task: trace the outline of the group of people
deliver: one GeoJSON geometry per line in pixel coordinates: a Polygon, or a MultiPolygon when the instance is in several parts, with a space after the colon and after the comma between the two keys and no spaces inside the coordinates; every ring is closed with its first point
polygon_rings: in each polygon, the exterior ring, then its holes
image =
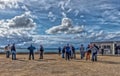
{"type": "Polygon", "coordinates": [[[9,58],[10,56],[11,53],[12,55],[12,60],[16,60],[16,50],[15,45],[14,43],[11,47],[10,44],[7,45],[7,47],[6,45],[4,49],[6,53],[6,58],[9,58]]]}
{"type": "Polygon", "coordinates": [[[59,52],[59,56],[60,55],[62,51],[62,58],[66,58],[64,59],[69,60],[73,58],[75,59],[76,57],[75,48],[72,44],[71,47],[68,43],[67,45],[62,48],[64,49],[59,48],[61,47],[58,48],[59,52]]]}
{"type": "MultiPolygon", "coordinates": [[[[31,56],[34,61],[34,50],[36,49],[32,44],[27,48],[29,51],[29,60],[31,60],[31,56]]],[[[38,51],[41,53],[39,53],[40,55],[39,59],[43,59],[43,57],[44,49],[42,45],[40,45],[40,47],[38,51]]]]}
{"type": "MultiPolygon", "coordinates": [[[[12,60],[16,60],[16,48],[14,43],[11,47],[10,44],[7,44],[9,45],[5,46],[4,50],[6,54],[6,58],[9,58],[10,56],[11,53],[12,55],[12,60]]],[[[36,49],[32,44],[27,48],[29,51],[29,60],[31,60],[31,57],[34,61],[34,50],[36,49]]],[[[42,45],[40,45],[40,47],[38,51],[39,51],[40,55],[39,59],[43,59],[43,57],[44,49],[42,45]]]]}
{"type": "MultiPolygon", "coordinates": [[[[86,60],[90,60],[90,56],[92,53],[92,59],[91,57],[92,61],[97,61],[97,54],[99,49],[98,46],[97,46],[94,44],[89,44],[87,48],[86,49],[82,43],[79,49],[80,51],[80,58],[83,59],[86,55],[86,60]]],[[[65,60],[76,59],[76,55],[75,48],[73,45],[66,44],[68,45],[64,46],[61,50],[61,47],[58,48],[59,52],[58,52],[60,56],[62,52],[62,58],[63,58],[67,59],[65,60]]],[[[7,47],[6,45],[4,49],[6,53],[6,58],[9,58],[10,56],[11,53],[12,55],[12,60],[16,60],[16,48],[14,43],[11,47],[10,44],[7,45],[7,47]]],[[[29,51],[29,60],[31,60],[31,57],[34,61],[34,50],[36,49],[32,44],[27,48],[29,51]]],[[[39,59],[43,59],[43,57],[44,49],[42,45],[40,45],[40,47],[38,51],[41,53],[39,53],[40,55],[39,59]]]]}
{"type": "MultiPolygon", "coordinates": [[[[91,60],[93,61],[97,61],[97,54],[99,50],[98,46],[97,46],[94,44],[89,44],[86,49],[82,43],[79,49],[80,51],[80,58],[83,59],[86,55],[86,60],[90,60],[90,56],[92,53],[92,57],[91,60]]],[[[75,47],[72,45],[67,44],[67,45],[62,48],[61,50],[60,46],[58,49],[59,51],[58,50],[59,56],[62,52],[62,58],[65,58],[66,60],[75,59],[76,57],[75,47]]]]}

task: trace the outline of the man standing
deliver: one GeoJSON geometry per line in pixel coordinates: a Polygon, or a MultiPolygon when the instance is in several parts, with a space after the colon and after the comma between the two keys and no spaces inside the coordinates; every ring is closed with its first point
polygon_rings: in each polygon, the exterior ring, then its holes
{"type": "Polygon", "coordinates": [[[104,48],[102,48],[101,51],[102,57],[104,54],[104,48]]]}
{"type": "Polygon", "coordinates": [[[92,53],[92,61],[97,61],[97,53],[99,49],[95,44],[93,44],[91,49],[92,53]]]}
{"type": "Polygon", "coordinates": [[[58,51],[59,57],[61,54],[61,46],[60,48],[59,46],[58,51]]]}
{"type": "Polygon", "coordinates": [[[84,44],[81,44],[80,49],[81,59],[85,58],[84,57],[85,51],[84,52],[85,49],[83,45],[84,44]]]}
{"type": "Polygon", "coordinates": [[[40,58],[38,59],[43,59],[43,57],[44,49],[42,45],[40,45],[40,58]]]}
{"type": "Polygon", "coordinates": [[[69,44],[67,44],[66,49],[65,53],[66,51],[66,60],[70,60],[70,56],[71,50],[69,44]]]}
{"type": "Polygon", "coordinates": [[[64,46],[62,50],[62,58],[65,58],[65,54],[66,46],[64,46]]]}
{"type": "Polygon", "coordinates": [[[76,57],[75,48],[72,44],[71,47],[71,48],[74,60],[76,57]]]}
{"type": "Polygon", "coordinates": [[[16,60],[16,51],[15,44],[13,44],[11,48],[12,58],[12,60],[16,60]]]}
{"type": "Polygon", "coordinates": [[[32,57],[33,61],[34,59],[34,50],[36,49],[33,45],[32,47],[32,43],[27,49],[29,50],[29,60],[31,60],[31,55],[32,57]]]}

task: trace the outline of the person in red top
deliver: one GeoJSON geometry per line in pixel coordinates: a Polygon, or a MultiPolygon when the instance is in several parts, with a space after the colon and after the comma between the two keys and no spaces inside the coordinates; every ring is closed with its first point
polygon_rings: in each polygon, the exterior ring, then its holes
{"type": "Polygon", "coordinates": [[[87,50],[86,55],[86,60],[90,60],[91,49],[91,45],[89,44],[86,50],[87,50]]]}

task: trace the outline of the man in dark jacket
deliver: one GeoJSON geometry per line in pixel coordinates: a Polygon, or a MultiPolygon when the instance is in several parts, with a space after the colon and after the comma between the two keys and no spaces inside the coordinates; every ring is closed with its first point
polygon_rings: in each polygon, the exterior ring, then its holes
{"type": "Polygon", "coordinates": [[[37,49],[33,46],[32,45],[31,43],[31,47],[30,45],[27,49],[29,50],[29,60],[31,60],[31,55],[33,60],[34,60],[34,50],[37,49]]]}
{"type": "Polygon", "coordinates": [[[66,46],[64,46],[62,50],[62,58],[65,58],[65,54],[66,46]]]}
{"type": "Polygon", "coordinates": [[[59,57],[61,54],[61,46],[60,48],[59,46],[58,51],[59,57]]]}
{"type": "Polygon", "coordinates": [[[11,48],[12,58],[12,60],[16,60],[16,51],[15,44],[13,44],[11,48]]]}
{"type": "Polygon", "coordinates": [[[76,57],[75,48],[72,44],[71,46],[71,48],[73,55],[74,60],[76,57]]]}

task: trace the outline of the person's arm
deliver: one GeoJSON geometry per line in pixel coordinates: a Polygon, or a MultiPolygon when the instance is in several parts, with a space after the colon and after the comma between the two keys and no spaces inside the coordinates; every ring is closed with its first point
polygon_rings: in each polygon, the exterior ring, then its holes
{"type": "Polygon", "coordinates": [[[16,52],[16,47],[14,47],[14,48],[16,52]]]}
{"type": "Polygon", "coordinates": [[[83,47],[83,51],[85,51],[85,47],[83,47]]]}
{"type": "Polygon", "coordinates": [[[42,46],[43,51],[44,53],[44,48],[42,46]]]}
{"type": "Polygon", "coordinates": [[[36,49],[34,46],[34,51],[36,49]]]}
{"type": "Polygon", "coordinates": [[[76,47],[73,47],[74,53],[76,49],[74,48],[76,47]]]}
{"type": "Polygon", "coordinates": [[[31,48],[28,47],[27,49],[29,50],[31,48]]]}
{"type": "Polygon", "coordinates": [[[12,50],[12,45],[11,47],[11,52],[12,50]]]}
{"type": "Polygon", "coordinates": [[[10,45],[8,48],[9,52],[11,49],[10,45]]]}
{"type": "Polygon", "coordinates": [[[6,47],[5,45],[4,50],[6,53],[6,47]]]}

